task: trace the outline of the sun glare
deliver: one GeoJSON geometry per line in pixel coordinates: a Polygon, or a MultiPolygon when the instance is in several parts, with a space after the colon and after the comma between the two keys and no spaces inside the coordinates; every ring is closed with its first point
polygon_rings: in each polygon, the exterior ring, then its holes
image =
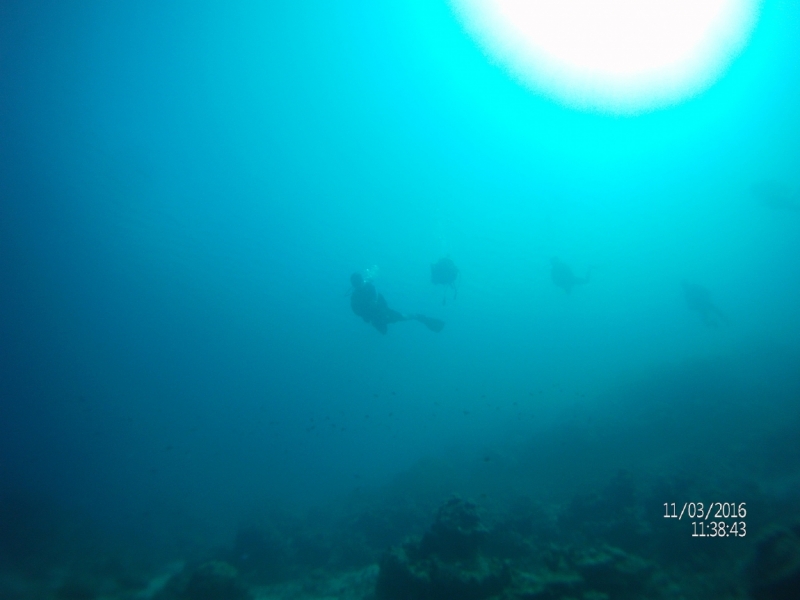
{"type": "Polygon", "coordinates": [[[576,107],[619,113],[636,113],[674,104],[707,88],[717,79],[744,45],[756,21],[759,0],[451,0],[464,24],[482,43],[490,55],[532,88],[576,107]]]}

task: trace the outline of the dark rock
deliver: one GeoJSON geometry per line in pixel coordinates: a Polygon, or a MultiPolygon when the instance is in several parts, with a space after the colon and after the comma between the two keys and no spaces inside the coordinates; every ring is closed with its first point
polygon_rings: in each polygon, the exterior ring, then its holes
{"type": "Polygon", "coordinates": [[[560,530],[568,535],[572,540],[594,544],[609,544],[637,554],[647,554],[653,541],[653,535],[645,514],[643,502],[639,501],[639,494],[632,475],[625,471],[619,471],[599,493],[592,493],[575,496],[559,517],[560,530]]]}
{"type": "Polygon", "coordinates": [[[658,586],[654,583],[655,568],[653,564],[639,557],[628,554],[617,548],[605,546],[601,548],[584,550],[575,562],[575,567],[591,590],[606,594],[610,597],[618,599],[651,597],[660,597],[656,593],[658,586]]]}
{"type": "Polygon", "coordinates": [[[800,523],[789,528],[781,528],[769,534],[759,542],[754,556],[748,568],[750,595],[756,600],[796,600],[800,595],[800,523]]]}
{"type": "Polygon", "coordinates": [[[475,559],[487,539],[488,530],[481,524],[477,506],[473,503],[454,497],[439,509],[435,522],[423,538],[420,547],[423,556],[435,555],[445,561],[462,561],[475,559]]]}
{"type": "Polygon", "coordinates": [[[382,558],[376,589],[376,597],[381,600],[432,600],[456,598],[463,600],[482,600],[502,593],[511,581],[510,568],[506,562],[497,558],[481,555],[488,531],[481,523],[477,507],[473,504],[454,497],[439,509],[435,522],[421,540],[410,540],[401,547],[392,549],[382,558]]]}
{"type": "Polygon", "coordinates": [[[290,577],[291,573],[291,550],[287,539],[270,529],[263,529],[255,527],[242,527],[236,534],[233,550],[228,558],[228,562],[236,567],[239,572],[250,582],[260,584],[268,584],[280,582],[290,577]]]}
{"type": "Polygon", "coordinates": [[[97,597],[97,592],[92,586],[85,582],[79,581],[67,581],[57,588],[55,595],[58,600],[95,600],[97,597]]]}
{"type": "Polygon", "coordinates": [[[237,570],[231,564],[221,561],[210,561],[193,568],[187,568],[172,578],[165,588],[158,596],[158,600],[250,600],[251,596],[248,590],[239,580],[237,570]]]}
{"type": "Polygon", "coordinates": [[[512,592],[504,596],[510,599],[519,600],[560,600],[587,597],[584,583],[580,575],[574,572],[545,571],[535,573],[519,572],[514,574],[514,581],[512,592]]]}
{"type": "Polygon", "coordinates": [[[566,598],[632,600],[647,598],[655,600],[680,596],[680,591],[656,564],[635,554],[604,544],[543,544],[532,539],[537,528],[530,528],[527,536],[511,537],[506,524],[501,529],[484,527],[477,506],[454,497],[439,509],[434,523],[421,539],[412,539],[386,553],[381,561],[375,596],[377,600],[485,600],[493,597],[508,600],[562,600],[566,598]]]}
{"type": "Polygon", "coordinates": [[[415,559],[410,557],[406,547],[390,550],[380,563],[380,570],[376,587],[376,598],[384,600],[432,600],[456,598],[464,600],[481,600],[500,594],[510,581],[510,570],[504,561],[479,556],[468,563],[457,561],[444,561],[436,556],[426,559],[415,559]]]}

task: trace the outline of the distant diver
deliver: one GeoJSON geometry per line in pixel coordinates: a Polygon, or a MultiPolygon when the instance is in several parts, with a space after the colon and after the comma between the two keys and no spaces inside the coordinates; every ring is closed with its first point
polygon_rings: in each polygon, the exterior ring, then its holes
{"type": "Polygon", "coordinates": [[[445,286],[445,292],[442,304],[446,304],[447,291],[446,288],[448,287],[454,291],[454,301],[457,296],[457,282],[459,275],[459,270],[450,257],[444,257],[439,259],[436,263],[431,265],[431,282],[435,285],[440,285],[445,286]]]}
{"type": "Polygon", "coordinates": [[[371,324],[382,334],[387,334],[389,324],[403,321],[416,320],[435,332],[440,332],[444,326],[444,322],[438,319],[428,317],[420,314],[406,315],[388,307],[387,303],[382,294],[378,294],[375,287],[370,281],[366,281],[360,273],[352,273],[350,280],[352,285],[351,296],[351,308],[356,315],[362,317],[364,321],[371,324]]]}
{"type": "Polygon", "coordinates": [[[684,295],[688,308],[693,311],[697,311],[703,323],[709,327],[717,327],[722,324],[727,324],[729,321],[726,315],[712,302],[710,292],[704,287],[696,284],[683,281],[682,284],[684,295]]]}
{"type": "Polygon", "coordinates": [[[570,293],[573,287],[577,285],[584,285],[589,283],[592,267],[587,268],[587,273],[585,277],[579,277],[574,274],[571,267],[556,257],[551,258],[551,279],[555,285],[563,289],[566,293],[570,293]]]}
{"type": "Polygon", "coordinates": [[[752,193],[761,204],[769,209],[779,210],[800,211],[800,195],[792,191],[789,187],[779,183],[771,181],[765,181],[752,186],[752,193]]]}

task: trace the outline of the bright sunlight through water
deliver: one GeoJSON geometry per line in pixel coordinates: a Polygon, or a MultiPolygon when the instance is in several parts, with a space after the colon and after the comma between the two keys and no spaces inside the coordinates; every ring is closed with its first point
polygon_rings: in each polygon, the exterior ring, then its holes
{"type": "Polygon", "coordinates": [[[570,105],[585,109],[616,113],[638,113],[677,103],[706,89],[717,79],[745,44],[756,20],[758,0],[452,0],[466,26],[481,42],[492,56],[530,87],[570,105]]]}

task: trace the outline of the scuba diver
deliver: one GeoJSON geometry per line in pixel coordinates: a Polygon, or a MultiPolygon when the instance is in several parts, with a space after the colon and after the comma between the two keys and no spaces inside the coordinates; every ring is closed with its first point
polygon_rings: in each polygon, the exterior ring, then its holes
{"type": "Polygon", "coordinates": [[[444,322],[438,319],[427,317],[420,314],[406,315],[388,307],[387,303],[382,294],[378,294],[373,284],[359,273],[352,273],[350,280],[352,285],[351,296],[351,308],[356,315],[362,317],[366,323],[371,323],[381,334],[386,334],[389,324],[403,321],[414,320],[419,321],[434,332],[440,332],[444,326],[444,322]]]}
{"type": "Polygon", "coordinates": [[[563,289],[566,293],[570,293],[572,289],[576,285],[584,285],[589,283],[591,272],[594,267],[588,267],[586,276],[582,278],[575,275],[572,270],[571,267],[556,257],[551,258],[551,279],[555,285],[563,289]]]}
{"type": "MultiPolygon", "coordinates": [[[[435,285],[442,285],[453,290],[455,300],[457,296],[457,288],[456,284],[459,274],[459,269],[449,257],[445,257],[439,259],[436,263],[431,265],[431,282],[435,285]]],[[[442,305],[446,305],[446,288],[442,305]]]]}
{"type": "Polygon", "coordinates": [[[709,290],[697,284],[689,283],[683,280],[682,284],[685,300],[689,309],[698,312],[703,323],[709,327],[717,327],[721,324],[725,324],[729,323],[727,316],[712,302],[709,290]]]}

